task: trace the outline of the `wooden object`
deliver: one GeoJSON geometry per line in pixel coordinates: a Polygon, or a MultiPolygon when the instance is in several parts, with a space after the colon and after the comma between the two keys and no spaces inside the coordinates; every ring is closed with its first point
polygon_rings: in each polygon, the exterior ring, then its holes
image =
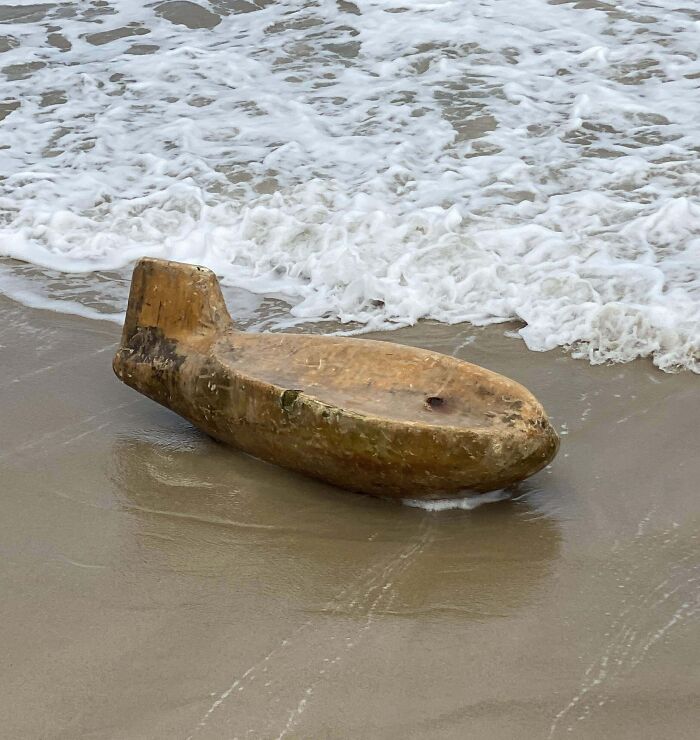
{"type": "Polygon", "coordinates": [[[228,313],[215,275],[206,268],[144,257],[135,267],[122,339],[112,367],[120,380],[178,413],[211,436],[259,458],[351,490],[385,497],[441,499],[500,489],[534,474],[552,460],[558,448],[558,438],[540,404],[525,387],[489,370],[437,353],[381,341],[282,333],[253,334],[237,331],[228,313]]]}

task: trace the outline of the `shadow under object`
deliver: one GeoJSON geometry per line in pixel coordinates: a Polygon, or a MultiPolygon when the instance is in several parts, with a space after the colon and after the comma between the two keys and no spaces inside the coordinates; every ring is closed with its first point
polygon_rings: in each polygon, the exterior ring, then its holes
{"type": "Polygon", "coordinates": [[[206,268],[144,257],[135,265],[121,344],[113,363],[115,374],[133,388],[182,415],[211,436],[262,459],[354,491],[392,498],[442,499],[503,488],[540,470],[554,457],[558,448],[558,438],[538,400],[520,384],[483,368],[434,352],[373,340],[290,334],[247,334],[236,330],[225,305],[215,274],[206,268]]]}

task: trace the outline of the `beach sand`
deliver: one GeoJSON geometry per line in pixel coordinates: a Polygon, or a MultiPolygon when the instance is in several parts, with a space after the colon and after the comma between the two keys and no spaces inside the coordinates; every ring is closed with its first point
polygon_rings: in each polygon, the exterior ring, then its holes
{"type": "Polygon", "coordinates": [[[0,698],[1,735],[8,738],[379,738],[695,738],[700,718],[698,423],[700,392],[697,375],[664,375],[647,362],[594,367],[559,352],[533,353],[499,326],[486,329],[425,323],[381,337],[456,355],[508,375],[528,386],[542,401],[563,437],[555,463],[520,487],[516,499],[465,511],[429,512],[340,491],[229,450],[198,433],[185,421],[117,382],[110,367],[120,328],[112,324],[35,310],[0,298],[0,470],[2,481],[0,548],[2,690],[0,698]]]}

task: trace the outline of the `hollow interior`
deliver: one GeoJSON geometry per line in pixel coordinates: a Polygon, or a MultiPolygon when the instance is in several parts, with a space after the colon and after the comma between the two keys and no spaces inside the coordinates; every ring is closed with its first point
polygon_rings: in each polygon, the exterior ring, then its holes
{"type": "Polygon", "coordinates": [[[444,355],[395,344],[366,340],[287,334],[252,334],[236,333],[221,341],[215,349],[216,358],[238,373],[292,391],[301,391],[321,401],[356,413],[383,417],[398,421],[461,427],[488,427],[500,424],[509,426],[522,415],[539,415],[538,405],[525,389],[500,375],[444,355]]]}

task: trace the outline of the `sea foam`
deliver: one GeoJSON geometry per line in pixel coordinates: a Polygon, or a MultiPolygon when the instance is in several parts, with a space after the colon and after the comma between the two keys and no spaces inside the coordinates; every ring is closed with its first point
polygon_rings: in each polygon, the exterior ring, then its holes
{"type": "MultiPolygon", "coordinates": [[[[16,0],[0,9],[0,117],[0,255],[29,263],[45,274],[66,273],[70,289],[54,290],[60,279],[40,280],[5,260],[0,289],[31,302],[62,302],[64,310],[118,317],[124,308],[124,282],[133,259],[146,254],[208,265],[242,295],[276,295],[290,306],[271,327],[327,318],[359,324],[365,330],[399,327],[424,319],[481,324],[521,319],[523,340],[535,351],[563,346],[594,363],[651,356],[658,367],[700,369],[700,178],[698,112],[700,108],[700,14],[687,2],[629,0],[623,7],[598,3],[458,1],[340,0],[213,0],[207,3],[77,2],[43,5],[16,0]]],[[[262,304],[245,299],[253,317],[262,304]]]]}
{"type": "Polygon", "coordinates": [[[439,512],[449,510],[473,510],[486,504],[500,502],[510,499],[513,495],[504,490],[496,490],[491,492],[454,499],[441,499],[437,500],[415,499],[403,499],[402,503],[407,506],[423,509],[427,511],[439,512]]]}

